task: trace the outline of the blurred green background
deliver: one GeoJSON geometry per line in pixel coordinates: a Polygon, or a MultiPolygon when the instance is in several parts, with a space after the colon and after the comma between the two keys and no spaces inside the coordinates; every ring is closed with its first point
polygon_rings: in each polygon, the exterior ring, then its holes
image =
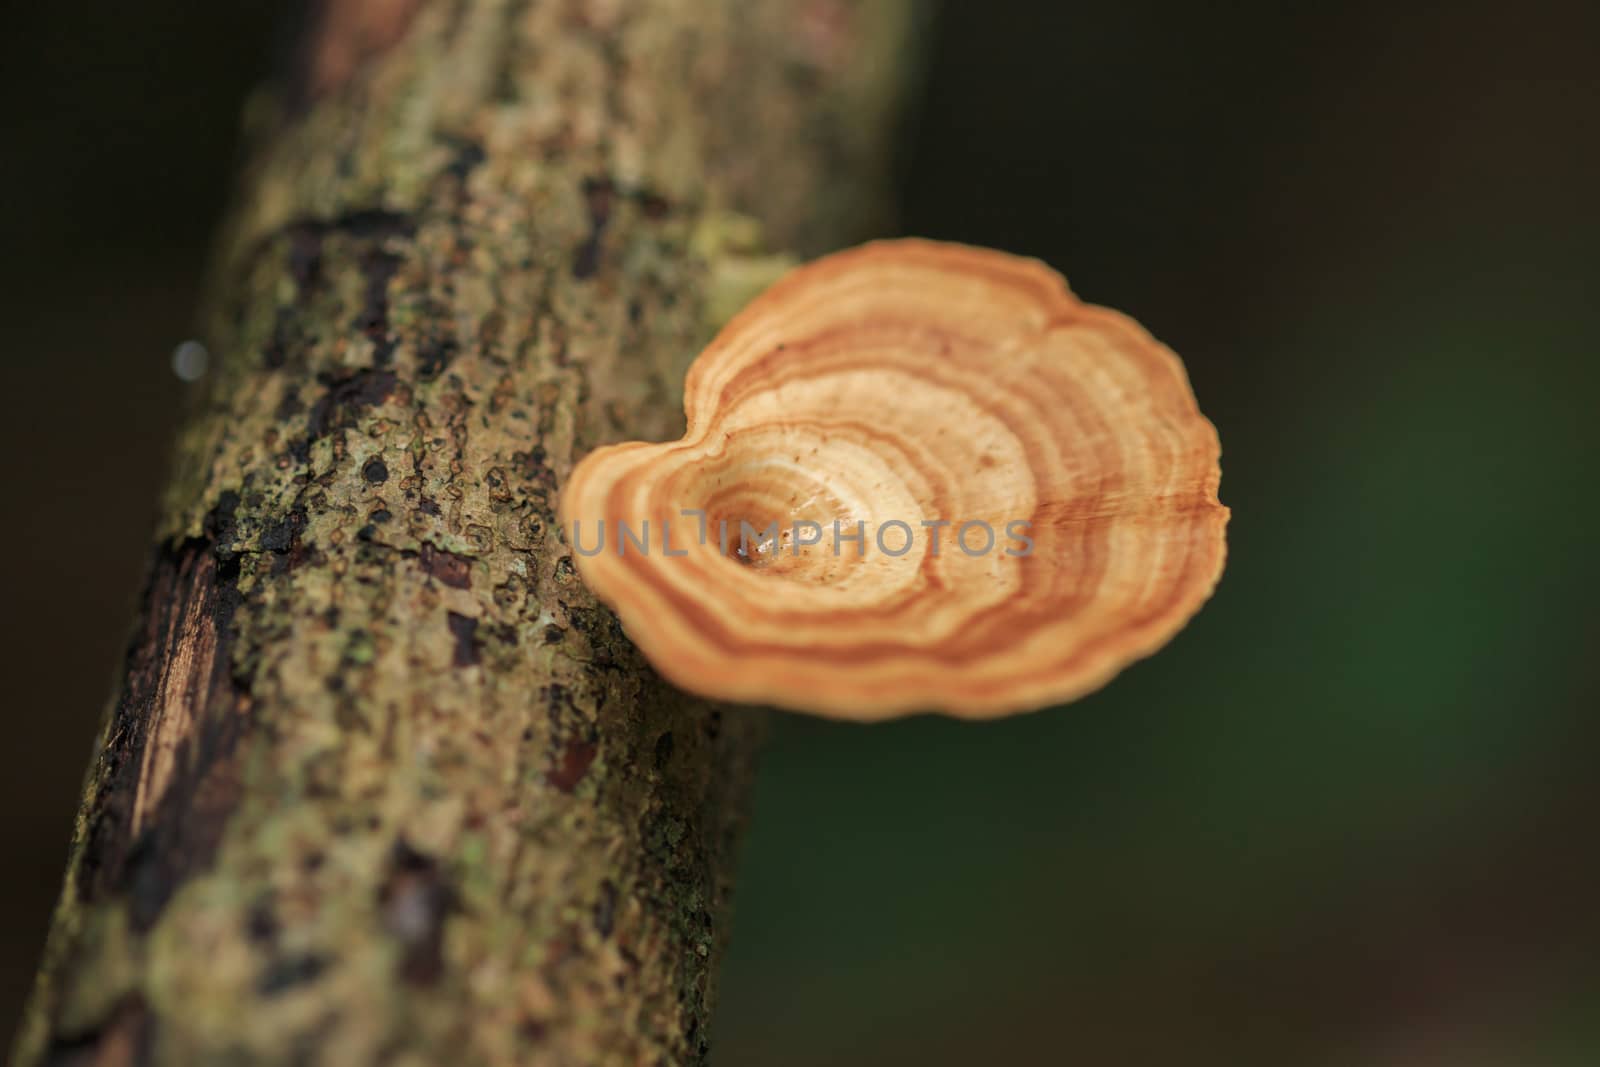
{"type": "MultiPolygon", "coordinates": [[[[1232,559],[1215,599],[1166,651],[1074,706],[984,726],[923,719],[869,728],[782,717],[764,760],[722,984],[714,1058],[725,1065],[1162,1064],[1587,1067],[1600,1062],[1600,623],[1597,619],[1600,427],[1600,11],[1581,4],[1319,5],[951,0],[937,21],[926,84],[900,156],[901,230],[1038,254],[1065,272],[1083,297],[1129,311],[1186,358],[1202,406],[1221,430],[1232,559]]],[[[181,389],[167,363],[188,325],[208,234],[226,195],[242,95],[272,64],[282,12],[263,0],[223,5],[35,6],[8,12],[0,52],[7,143],[0,155],[0,339],[13,401],[0,429],[8,470],[4,538],[7,747],[0,787],[0,1028],[13,1023],[57,888],[79,780],[122,640],[181,389]]]]}

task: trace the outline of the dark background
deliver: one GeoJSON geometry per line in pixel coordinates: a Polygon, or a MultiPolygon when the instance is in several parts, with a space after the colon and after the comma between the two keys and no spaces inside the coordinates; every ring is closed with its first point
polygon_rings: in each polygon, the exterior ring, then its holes
{"type": "MultiPolygon", "coordinates": [[[[784,717],[766,755],[723,979],[716,1059],[730,1065],[1035,1063],[1581,1067],[1600,1062],[1600,722],[1599,534],[1600,296],[1600,15],[1575,3],[1415,5],[950,0],[938,24],[927,84],[901,160],[901,230],[1043,256],[1086,297],[1129,311],[1180,352],[1222,440],[1232,559],[1216,598],[1166,651],[1075,706],[982,726],[924,718],[871,729],[784,717]]],[[[168,359],[187,332],[209,234],[227,193],[243,96],[281,52],[280,4],[237,0],[229,4],[13,5],[0,38],[0,347],[9,384],[0,423],[5,737],[0,780],[0,1033],[15,1021],[61,874],[78,786],[128,622],[181,391],[168,359]]]]}

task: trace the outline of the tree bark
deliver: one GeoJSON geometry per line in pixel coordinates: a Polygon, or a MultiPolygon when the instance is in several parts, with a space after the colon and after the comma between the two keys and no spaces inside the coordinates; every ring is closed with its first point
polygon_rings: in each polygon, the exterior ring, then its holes
{"type": "Polygon", "coordinates": [[[557,490],[578,455],[609,440],[679,434],[682,372],[721,319],[770,273],[770,249],[807,253],[859,236],[879,201],[887,124],[906,71],[913,0],[335,0],[323,7],[293,78],[251,105],[254,154],[219,248],[199,331],[213,362],[180,440],[139,620],[87,780],[64,890],[16,1053],[19,1063],[640,1064],[701,1062],[706,1054],[712,971],[725,924],[732,854],[759,729],[754,715],[708,707],[662,684],[577,580],[554,516],[557,490]]]}

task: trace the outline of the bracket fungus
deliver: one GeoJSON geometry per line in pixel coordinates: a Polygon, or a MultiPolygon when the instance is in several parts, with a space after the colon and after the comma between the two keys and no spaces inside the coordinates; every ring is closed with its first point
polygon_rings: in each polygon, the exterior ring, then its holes
{"type": "Polygon", "coordinates": [[[573,471],[561,498],[562,527],[585,583],[618,614],[630,638],[669,680],[700,695],[867,721],[926,710],[984,719],[1083,696],[1170,639],[1209,597],[1224,564],[1227,509],[1218,502],[1220,442],[1200,412],[1180,360],[1127,316],[1078,301],[1058,274],[1038,261],[967,246],[901,239],[872,243],[795,268],[733,318],[691,366],[685,385],[686,434],[676,443],[625,443],[593,451],[573,471]]]}

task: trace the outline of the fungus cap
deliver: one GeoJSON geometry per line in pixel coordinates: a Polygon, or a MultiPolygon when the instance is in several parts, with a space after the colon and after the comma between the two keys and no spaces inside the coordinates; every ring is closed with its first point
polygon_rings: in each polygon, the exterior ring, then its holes
{"type": "Polygon", "coordinates": [[[789,272],[730,321],[692,365],[685,383],[686,434],[676,443],[615,445],[592,452],[573,471],[561,498],[562,528],[583,581],[617,612],[630,638],[668,680],[702,696],[869,721],[925,710],[981,719],[1063,702],[1102,686],[1126,664],[1154,652],[1185,624],[1214,589],[1224,563],[1227,510],[1218,501],[1220,443],[1199,411],[1180,360],[1127,316],[1078,301],[1058,274],[1038,261],[969,246],[899,239],[833,254],[789,272]]]}

